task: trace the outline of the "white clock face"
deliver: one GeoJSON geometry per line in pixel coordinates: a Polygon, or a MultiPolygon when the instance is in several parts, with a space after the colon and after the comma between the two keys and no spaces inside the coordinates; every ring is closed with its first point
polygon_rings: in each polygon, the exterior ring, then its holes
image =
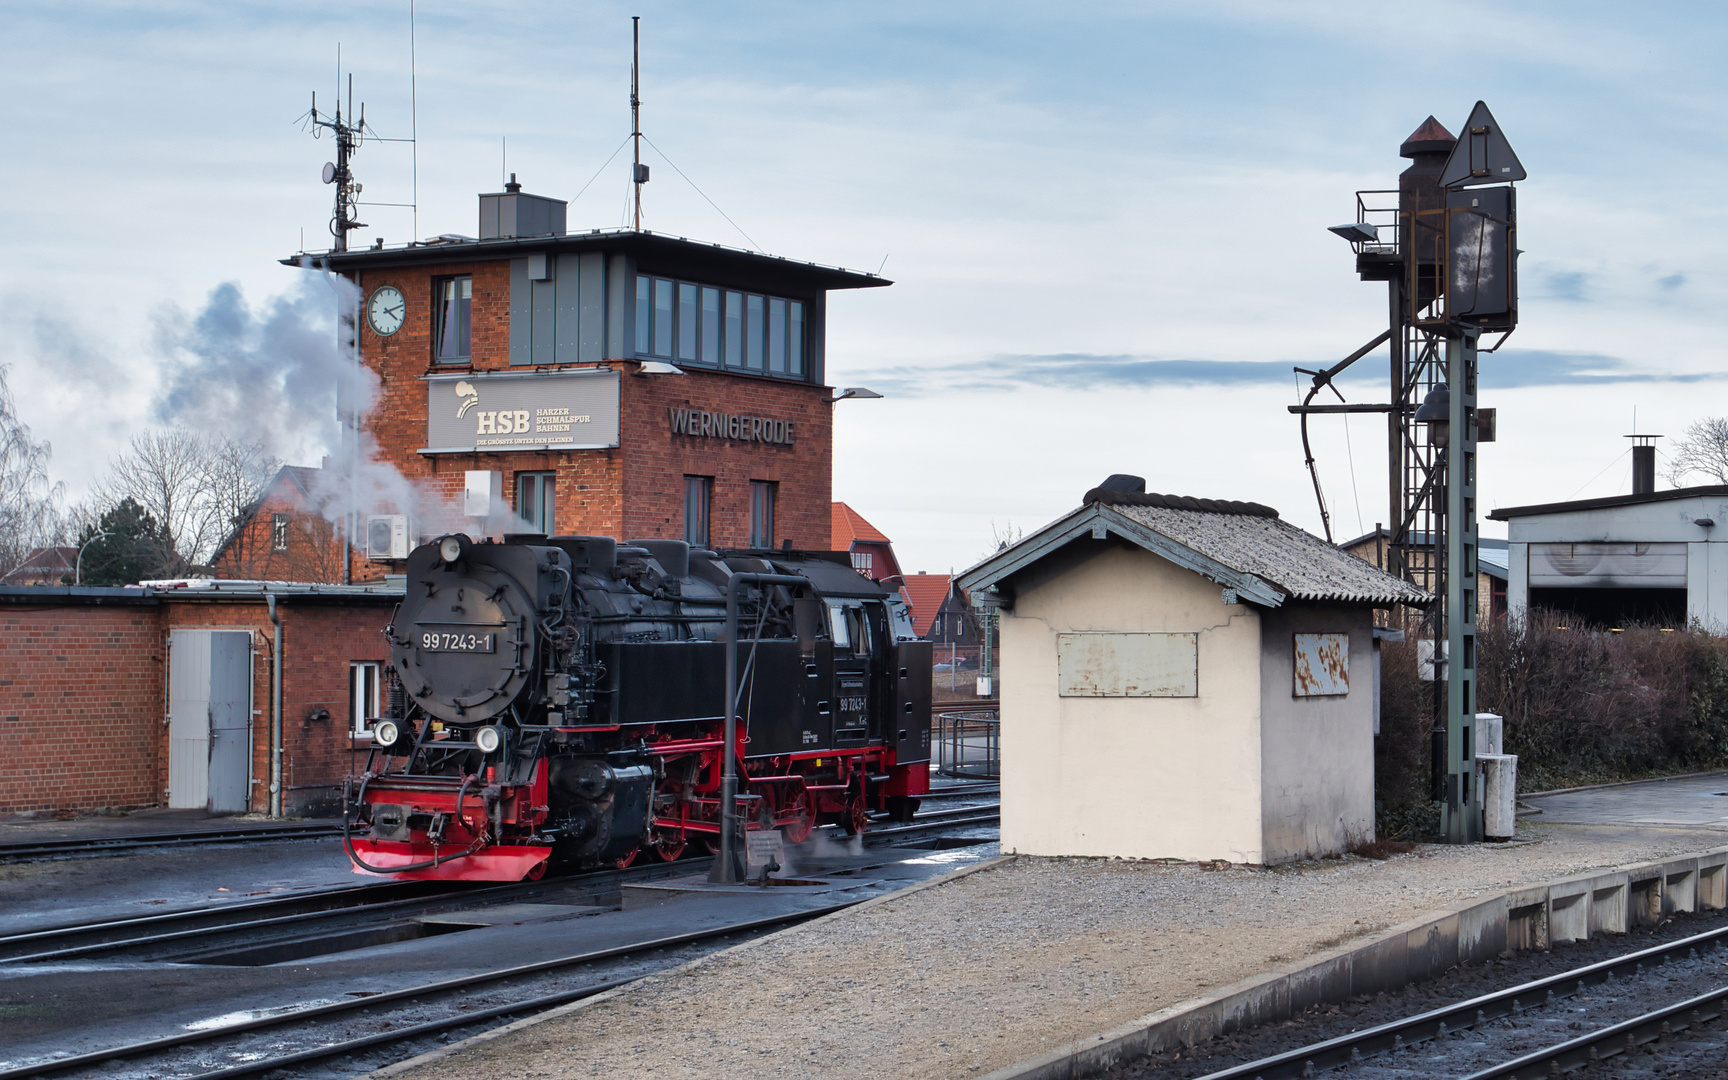
{"type": "Polygon", "coordinates": [[[379,336],[390,336],[397,332],[403,324],[405,316],[405,297],[396,287],[385,286],[379,288],[372,293],[367,304],[367,316],[369,325],[379,336]]]}

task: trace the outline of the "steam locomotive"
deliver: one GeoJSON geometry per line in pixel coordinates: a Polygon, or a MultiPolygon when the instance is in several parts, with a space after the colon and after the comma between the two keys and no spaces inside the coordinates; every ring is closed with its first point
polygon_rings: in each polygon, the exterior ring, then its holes
{"type": "Polygon", "coordinates": [[[511,535],[496,543],[453,533],[416,548],[407,559],[405,596],[386,631],[391,645],[387,714],[371,722],[372,744],[364,773],[349,779],[343,842],[356,872],[419,878],[501,881],[538,878],[554,866],[627,865],[645,851],[671,862],[693,842],[719,848],[723,754],[735,754],[739,812],[749,829],[778,829],[795,844],[824,822],[861,833],[875,810],[908,820],[929,786],[931,645],[916,640],[900,596],[853,570],[847,553],[703,550],[672,539],[619,543],[610,537],[511,535]],[[727,634],[734,634],[733,701],[727,702],[727,634]],[[727,706],[737,718],[735,745],[723,745],[727,706]],[[738,591],[729,629],[727,590],[738,591]]]}

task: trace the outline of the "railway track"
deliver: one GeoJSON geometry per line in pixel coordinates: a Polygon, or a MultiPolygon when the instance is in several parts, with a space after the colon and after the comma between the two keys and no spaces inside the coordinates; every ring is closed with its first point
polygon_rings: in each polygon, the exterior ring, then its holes
{"type": "MultiPolygon", "coordinates": [[[[218,941],[244,937],[262,941],[291,939],[315,930],[320,923],[336,923],[351,928],[357,918],[396,920],[458,908],[525,899],[573,889],[601,889],[699,871],[708,859],[696,856],[674,864],[650,863],[619,870],[597,870],[539,881],[486,886],[430,881],[390,881],[302,895],[35,930],[0,937],[0,963],[55,962],[127,954],[159,959],[195,943],[204,952],[218,941]]],[[[945,829],[991,824],[1000,816],[993,805],[924,812],[911,824],[868,830],[864,843],[874,845],[945,829]]]]}
{"type": "MultiPolygon", "coordinates": [[[[764,933],[838,911],[868,899],[862,896],[794,913],[766,917],[533,963],[416,985],[351,1000],[330,1002],[253,1018],[207,1030],[186,1031],[91,1052],[0,1069],[0,1080],[22,1080],[74,1072],[102,1076],[105,1067],[124,1062],[127,1075],[188,1075],[197,1080],[226,1080],[303,1067],[327,1060],[415,1046],[426,1041],[527,1016],[611,990],[683,960],[675,951],[764,933]],[[389,1018],[390,1007],[437,1010],[442,1004],[447,1015],[401,1024],[389,1018]],[[581,972],[575,985],[567,984],[578,969],[621,964],[638,968],[615,978],[581,972]],[[471,1008],[475,991],[506,993],[510,1000],[471,1008]],[[195,1053],[199,1064],[215,1057],[233,1063],[202,1070],[187,1068],[187,1053],[195,1053]],[[302,1048],[282,1050],[283,1041],[295,1042],[302,1048]],[[548,987],[548,978],[567,985],[548,987]],[[358,1023],[372,1029],[357,1034],[358,1023]]],[[[915,823],[867,832],[862,839],[868,845],[891,844],[904,837],[958,827],[987,824],[997,819],[995,807],[965,807],[923,815],[915,823]]],[[[647,868],[662,875],[698,873],[710,860],[701,858],[647,868]]],[[[506,891],[527,889],[525,885],[468,891],[462,898],[496,900],[506,891]]],[[[624,879],[640,868],[580,876],[585,884],[597,877],[624,879]]],[[[427,899],[405,898],[385,902],[407,906],[427,899]]]]}
{"type": "Polygon", "coordinates": [[[126,853],[142,849],[324,838],[340,836],[340,826],[321,825],[219,829],[25,842],[0,844],[0,863],[52,858],[74,858],[126,853]]]}
{"type": "MultiPolygon", "coordinates": [[[[0,1080],[23,1080],[122,1062],[154,1075],[183,1069],[144,1066],[143,1061],[184,1047],[201,1046],[266,1030],[320,1023],[377,1010],[395,1003],[425,1004],[423,1000],[610,961],[623,960],[736,935],[766,931],[817,918],[862,902],[862,898],[793,913],[717,926],[613,948],[588,951],[550,960],[426,983],[346,1001],[339,1001],[274,1014],[203,1030],[194,1030],[80,1054],[0,1069],[0,1080]]],[[[255,1054],[250,1047],[231,1047],[227,1053],[249,1059],[228,1067],[192,1074],[199,1080],[255,1075],[477,1025],[502,1017],[529,1015],[629,983],[647,973],[636,973],[626,977],[591,981],[549,994],[538,994],[482,1009],[457,1010],[450,1016],[352,1038],[341,1038],[289,1053],[255,1054]]]]}
{"type": "Polygon", "coordinates": [[[1529,1080],[1568,1073],[1597,1061],[1654,1050],[1664,1058],[1698,1050],[1719,1055],[1728,1041],[1728,1033],[1714,1028],[1728,1011],[1728,977],[1723,970],[1728,927],[1721,927],[1263,1058],[1205,1074],[1200,1080],[1277,1080],[1331,1073],[1345,1080],[1448,1076],[1477,1080],[1529,1080]]]}

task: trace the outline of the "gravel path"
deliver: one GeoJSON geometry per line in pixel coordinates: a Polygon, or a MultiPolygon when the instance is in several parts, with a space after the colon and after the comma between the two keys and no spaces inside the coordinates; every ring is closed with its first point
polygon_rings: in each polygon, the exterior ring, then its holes
{"type": "Polygon", "coordinates": [[[543,1022],[458,1050],[455,1057],[396,1074],[421,1080],[461,1075],[467,1080],[586,1077],[702,1077],[939,1078],[985,1073],[1263,971],[1468,898],[1595,869],[1700,851],[1728,842],[1728,834],[1701,830],[1522,824],[1515,843],[1454,848],[1430,845],[1380,863],[1349,857],[1273,868],[1020,857],[943,884],[704,959],[543,1022]]]}

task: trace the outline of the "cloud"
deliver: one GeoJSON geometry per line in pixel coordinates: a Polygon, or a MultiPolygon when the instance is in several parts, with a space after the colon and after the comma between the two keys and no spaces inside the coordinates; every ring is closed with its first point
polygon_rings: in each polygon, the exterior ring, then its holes
{"type": "MultiPolygon", "coordinates": [[[[1167,359],[1129,354],[1058,353],[1054,354],[1009,354],[934,368],[898,366],[862,373],[859,380],[875,389],[909,398],[956,391],[1009,391],[1025,388],[1096,390],[1211,386],[1230,387],[1291,385],[1297,378],[1295,368],[1317,369],[1332,361],[1238,361],[1191,358],[1167,359]]],[[[1511,348],[1481,357],[1480,378],[1484,388],[1505,389],[1544,386],[1583,386],[1620,383],[1692,383],[1728,379],[1728,372],[1662,372],[1639,369],[1624,359],[1603,354],[1511,348]]],[[[1387,360],[1383,353],[1366,357],[1340,377],[1340,382],[1379,378],[1387,360]]],[[[1307,376],[1300,376],[1301,386],[1309,385],[1307,376]]]]}
{"type": "Polygon", "coordinates": [[[1583,302],[1587,300],[1586,289],[1590,275],[1580,272],[1551,272],[1546,275],[1546,289],[1543,295],[1553,299],[1572,302],[1583,302]]]}
{"type": "Polygon", "coordinates": [[[1686,280],[1686,275],[1679,273],[1674,273],[1658,279],[1657,284],[1665,290],[1674,290],[1685,284],[1686,280]]]}

